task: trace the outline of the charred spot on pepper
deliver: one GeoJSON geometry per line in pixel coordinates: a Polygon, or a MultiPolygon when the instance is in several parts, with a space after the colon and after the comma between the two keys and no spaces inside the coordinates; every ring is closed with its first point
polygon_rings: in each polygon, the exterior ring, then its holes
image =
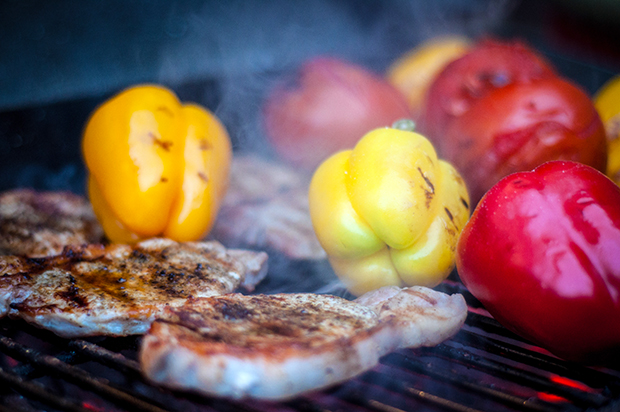
{"type": "Polygon", "coordinates": [[[435,190],[434,186],[430,180],[426,177],[424,173],[419,166],[417,169],[424,180],[429,189],[431,194],[435,194],[435,190]]]}
{"type": "Polygon", "coordinates": [[[426,185],[421,187],[424,192],[426,200],[425,205],[428,209],[429,208],[431,207],[431,203],[434,197],[435,191],[434,185],[432,183],[425,175],[423,171],[422,171],[420,167],[417,168],[426,185]]]}
{"type": "Polygon", "coordinates": [[[173,110],[166,106],[158,106],[156,109],[157,111],[162,112],[171,117],[175,117],[175,114],[173,110]]]}
{"type": "Polygon", "coordinates": [[[460,200],[464,207],[465,207],[468,211],[470,207],[468,202],[462,197],[460,197],[460,200]]]}
{"type": "Polygon", "coordinates": [[[166,151],[170,151],[170,148],[173,144],[173,142],[161,139],[156,135],[152,132],[148,132],[148,137],[152,139],[153,143],[154,144],[161,147],[162,149],[166,151]]]}
{"type": "Polygon", "coordinates": [[[432,157],[426,153],[425,152],[425,156],[429,163],[432,167],[435,167],[435,165],[432,157]]]}
{"type": "Polygon", "coordinates": [[[421,187],[424,192],[426,200],[425,204],[426,208],[430,209],[431,205],[432,200],[433,202],[434,193],[428,190],[424,188],[426,187],[421,187]]]}
{"type": "Polygon", "coordinates": [[[451,222],[454,224],[454,219],[453,215],[447,207],[444,207],[444,210],[448,216],[451,222]]]}
{"type": "Polygon", "coordinates": [[[208,183],[209,181],[209,179],[205,172],[198,172],[197,175],[203,182],[208,183]]]}
{"type": "Polygon", "coordinates": [[[154,139],[154,143],[159,146],[166,151],[170,151],[170,148],[173,144],[173,142],[159,139],[154,139]]]}
{"type": "Polygon", "coordinates": [[[448,234],[452,236],[456,237],[460,231],[455,221],[454,222],[454,217],[453,215],[447,207],[443,207],[445,212],[452,224],[453,228],[451,227],[446,226],[445,229],[448,234]]]}
{"type": "Polygon", "coordinates": [[[203,151],[212,150],[213,148],[213,147],[209,141],[207,139],[203,138],[199,140],[199,150],[203,151]]]}

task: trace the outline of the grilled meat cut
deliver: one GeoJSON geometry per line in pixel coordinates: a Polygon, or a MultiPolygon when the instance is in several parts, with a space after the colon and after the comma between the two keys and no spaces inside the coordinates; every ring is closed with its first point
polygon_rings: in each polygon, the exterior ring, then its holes
{"type": "Polygon", "coordinates": [[[61,253],[64,247],[68,245],[80,245],[92,243],[101,243],[104,239],[103,231],[94,214],[91,205],[84,197],[68,192],[39,192],[29,189],[17,189],[0,194],[0,255],[25,255],[33,257],[49,256],[61,253]]]}
{"type": "Polygon", "coordinates": [[[308,187],[310,177],[287,166],[265,160],[255,155],[237,155],[232,162],[229,186],[214,227],[211,232],[212,237],[221,241],[229,247],[247,247],[277,251],[292,259],[324,259],[326,255],[316,237],[309,214],[308,203],[308,187]]]}
{"type": "Polygon", "coordinates": [[[234,294],[193,300],[180,308],[168,308],[163,318],[153,323],[151,329],[143,338],[139,356],[144,375],[155,383],[174,388],[194,391],[208,395],[238,398],[256,398],[272,400],[283,400],[305,392],[336,384],[374,367],[382,356],[398,348],[435,345],[454,335],[465,321],[467,307],[461,294],[449,295],[422,287],[401,288],[385,287],[352,301],[329,295],[309,294],[242,295],[234,294]]]}
{"type": "Polygon", "coordinates": [[[63,337],[91,336],[96,335],[121,336],[145,333],[152,321],[161,315],[166,307],[179,307],[192,297],[205,297],[229,293],[242,286],[251,291],[266,273],[267,255],[263,252],[228,250],[216,242],[196,242],[178,243],[168,239],[149,239],[134,245],[91,245],[66,247],[61,255],[41,258],[30,258],[19,256],[0,256],[0,316],[20,317],[39,327],[48,329],[63,337]]]}

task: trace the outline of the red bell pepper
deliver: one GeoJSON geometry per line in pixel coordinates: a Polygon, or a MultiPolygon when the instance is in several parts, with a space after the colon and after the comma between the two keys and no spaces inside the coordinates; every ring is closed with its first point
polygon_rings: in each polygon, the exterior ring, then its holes
{"type": "Polygon", "coordinates": [[[573,162],[553,161],[544,164],[529,172],[520,172],[507,176],[489,190],[477,207],[463,230],[457,246],[456,264],[460,278],[471,292],[499,322],[509,329],[564,359],[595,364],[618,362],[620,349],[620,188],[604,175],[591,167],[573,162]]]}

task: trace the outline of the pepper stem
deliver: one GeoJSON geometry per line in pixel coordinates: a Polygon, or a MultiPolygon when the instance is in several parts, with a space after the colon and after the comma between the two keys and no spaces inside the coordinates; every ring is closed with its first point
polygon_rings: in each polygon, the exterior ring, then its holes
{"type": "Polygon", "coordinates": [[[411,132],[415,131],[415,129],[416,125],[414,121],[410,119],[401,119],[396,121],[392,124],[392,128],[395,129],[406,131],[411,131],[411,132]]]}

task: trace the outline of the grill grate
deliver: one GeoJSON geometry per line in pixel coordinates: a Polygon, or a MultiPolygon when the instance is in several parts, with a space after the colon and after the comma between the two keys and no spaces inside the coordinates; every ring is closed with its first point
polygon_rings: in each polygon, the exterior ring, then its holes
{"type": "Polygon", "coordinates": [[[433,348],[405,349],[385,356],[376,368],[356,378],[328,390],[309,394],[284,403],[250,402],[215,399],[154,387],[144,380],[136,360],[139,337],[66,340],[18,321],[5,319],[0,322],[0,351],[2,355],[0,366],[0,400],[12,411],[62,411],[81,412],[125,410],[155,412],[175,410],[194,411],[304,411],[308,412],[345,411],[455,411],[460,412],[499,411],[567,412],[588,411],[606,412],[620,409],[620,371],[588,368],[559,360],[509,332],[482,311],[480,305],[459,282],[447,280],[439,288],[448,293],[459,292],[466,296],[470,310],[465,326],[454,338],[433,348]]]}

